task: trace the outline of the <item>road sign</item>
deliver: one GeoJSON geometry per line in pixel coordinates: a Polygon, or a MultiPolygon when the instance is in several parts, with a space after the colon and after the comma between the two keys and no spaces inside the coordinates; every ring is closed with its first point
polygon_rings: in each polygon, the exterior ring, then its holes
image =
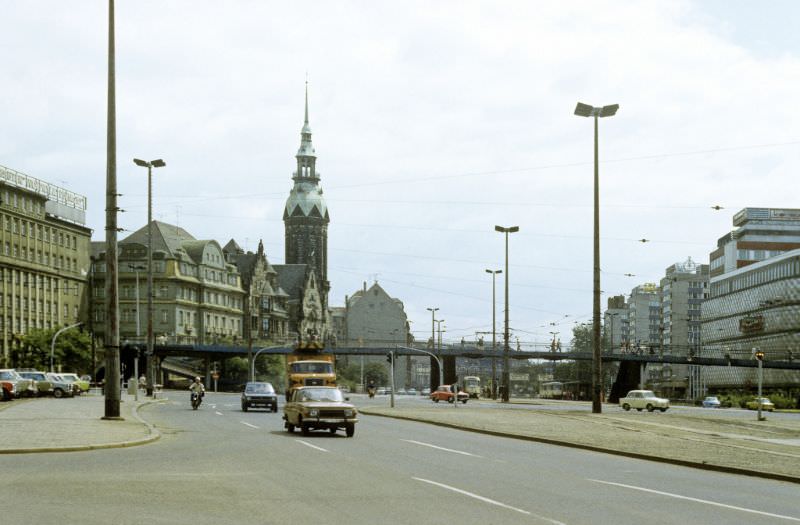
{"type": "Polygon", "coordinates": [[[217,372],[213,372],[211,375],[212,379],[217,380],[219,379],[219,373],[217,372]]]}

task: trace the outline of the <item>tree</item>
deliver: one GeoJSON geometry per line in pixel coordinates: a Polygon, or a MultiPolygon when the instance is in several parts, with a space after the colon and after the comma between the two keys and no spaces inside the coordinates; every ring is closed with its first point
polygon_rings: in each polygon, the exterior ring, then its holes
{"type": "MultiPolygon", "coordinates": [[[[62,332],[56,341],[53,355],[55,370],[74,371],[80,374],[91,373],[91,338],[89,334],[76,328],[62,332]]],[[[21,338],[21,348],[17,350],[16,366],[34,368],[42,370],[49,370],[51,347],[53,337],[60,327],[53,329],[34,329],[30,331],[21,338]]]]}

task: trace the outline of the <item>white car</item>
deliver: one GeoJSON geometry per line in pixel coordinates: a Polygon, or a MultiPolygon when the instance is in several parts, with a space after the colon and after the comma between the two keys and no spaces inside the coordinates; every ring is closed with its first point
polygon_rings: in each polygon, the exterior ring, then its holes
{"type": "Polygon", "coordinates": [[[657,409],[664,413],[669,407],[669,400],[655,396],[654,392],[649,390],[633,390],[628,393],[626,397],[620,399],[619,403],[621,408],[627,411],[633,408],[639,411],[646,409],[651,412],[657,409]]]}

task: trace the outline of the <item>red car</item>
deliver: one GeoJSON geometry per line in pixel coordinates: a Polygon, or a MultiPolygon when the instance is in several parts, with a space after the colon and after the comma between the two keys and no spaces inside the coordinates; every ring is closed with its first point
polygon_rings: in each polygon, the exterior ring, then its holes
{"type": "MultiPolygon", "coordinates": [[[[450,403],[454,403],[455,396],[453,389],[453,385],[440,385],[437,390],[431,393],[430,396],[431,400],[438,403],[440,401],[446,401],[450,403]]],[[[465,392],[459,389],[457,396],[458,401],[466,404],[470,396],[465,392]]]]}

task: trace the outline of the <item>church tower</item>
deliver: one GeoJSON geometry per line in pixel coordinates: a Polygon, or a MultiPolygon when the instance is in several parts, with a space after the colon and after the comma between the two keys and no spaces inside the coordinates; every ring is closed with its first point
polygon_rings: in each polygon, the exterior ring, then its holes
{"type": "Polygon", "coordinates": [[[307,264],[316,274],[316,279],[319,284],[324,308],[328,308],[328,293],[330,286],[327,277],[327,228],[330,221],[327,207],[319,181],[319,173],[316,169],[316,157],[312,142],[312,135],[308,117],[308,87],[306,81],[305,100],[305,117],[301,135],[301,143],[296,156],[297,166],[292,178],[294,185],[287,200],[283,217],[285,228],[285,264],[307,264]]]}

